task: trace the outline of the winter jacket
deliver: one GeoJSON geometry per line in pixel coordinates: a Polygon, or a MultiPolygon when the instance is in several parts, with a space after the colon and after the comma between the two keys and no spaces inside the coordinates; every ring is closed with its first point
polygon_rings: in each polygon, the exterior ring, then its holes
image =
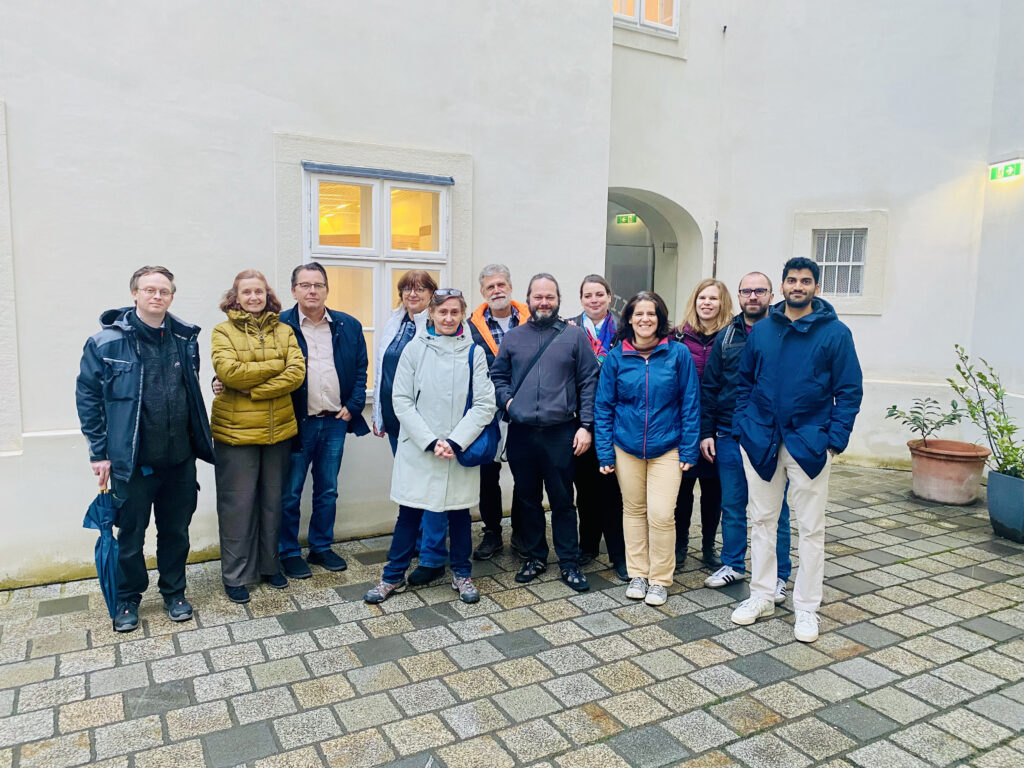
{"type": "MultiPolygon", "coordinates": [[[[360,436],[370,432],[362,414],[366,399],[367,361],[367,351],[361,324],[353,317],[343,312],[327,309],[331,319],[332,342],[334,362],[340,386],[341,402],[348,410],[352,417],[348,423],[347,432],[360,436]]],[[[300,430],[308,419],[308,381],[304,377],[301,386],[292,392],[293,408],[300,430]]],[[[299,310],[297,305],[281,313],[279,321],[291,327],[305,359],[308,355],[307,343],[301,331],[299,310]]]]}
{"type": "Polygon", "coordinates": [[[702,379],[709,354],[718,333],[708,335],[702,334],[687,323],[675,333],[675,340],[683,344],[690,350],[697,370],[698,378],[702,379]]]}
{"type": "MultiPolygon", "coordinates": [[[[381,381],[384,354],[400,330],[406,311],[404,306],[400,306],[391,312],[382,332],[376,342],[373,389],[374,393],[373,414],[373,423],[379,433],[383,433],[385,429],[382,412],[381,401],[381,381]]],[[[417,330],[417,334],[425,330],[428,313],[424,310],[413,317],[417,330]]]]}
{"type": "MultiPolygon", "coordinates": [[[[488,306],[486,301],[477,307],[470,316],[469,323],[474,342],[485,349],[488,366],[492,364],[498,352],[499,345],[495,340],[484,316],[484,311],[488,306]]],[[[530,311],[527,305],[511,300],[511,305],[515,308],[518,314],[518,325],[524,325],[530,318],[530,311]]],[[[509,331],[514,326],[510,326],[509,331]]]]}
{"type": "Polygon", "coordinates": [[[213,400],[211,422],[214,440],[231,445],[261,445],[274,444],[297,435],[297,424],[290,394],[302,385],[305,375],[305,360],[291,327],[280,322],[277,313],[266,311],[257,317],[243,310],[227,310],[229,320],[218,325],[213,329],[211,342],[213,365],[217,377],[223,382],[225,390],[213,400]],[[250,390],[247,395],[240,390],[250,390]]]}
{"type": "MultiPolygon", "coordinates": [[[[99,317],[102,330],[86,341],[76,383],[76,402],[82,431],[89,444],[90,461],[110,460],[112,477],[127,483],[136,466],[139,443],[139,423],[144,374],[135,330],[126,317],[135,307],[107,310],[99,317]]],[[[198,349],[199,327],[187,323],[168,313],[164,323],[174,336],[180,362],[187,367],[184,378],[188,401],[188,419],[193,451],[198,458],[213,463],[214,455],[209,423],[198,379],[200,364],[198,349]]]]}
{"type": "Polygon", "coordinates": [[[451,440],[464,449],[477,438],[495,414],[494,389],[488,377],[486,359],[482,349],[476,349],[472,373],[473,403],[468,412],[465,408],[470,378],[469,351],[473,344],[471,337],[464,329],[454,336],[432,335],[428,331],[418,335],[408,344],[399,361],[393,389],[393,404],[401,425],[392,476],[391,498],[398,504],[438,512],[471,507],[479,502],[479,467],[464,467],[454,459],[443,459],[434,455],[432,445],[438,439],[451,440]]]}
{"type": "Polygon", "coordinates": [[[834,309],[825,299],[813,298],[811,313],[792,322],[785,315],[785,301],[773,306],[767,318],[754,326],[741,357],[737,380],[733,434],[740,442],[758,475],[767,482],[776,470],[780,442],[784,443],[788,451],[810,478],[816,477],[826,464],[828,448],[841,453],[846,447],[863,397],[862,374],[850,331],[837,317],[834,309]]]}
{"type": "Polygon", "coordinates": [[[673,448],[678,448],[680,463],[695,464],[698,458],[699,404],[699,385],[695,366],[689,352],[683,345],[672,343],[666,338],[659,343],[645,360],[627,340],[612,349],[602,366],[595,405],[595,434],[598,459],[601,466],[615,465],[615,445],[637,458],[650,459],[660,457],[673,448]]]}
{"type": "Polygon", "coordinates": [[[701,382],[701,439],[716,437],[719,431],[731,433],[735,405],[736,381],[741,354],[747,343],[748,331],[743,314],[739,313],[733,319],[730,325],[718,333],[709,355],[701,382]]]}
{"type": "Polygon", "coordinates": [[[507,414],[511,422],[532,426],[555,426],[576,419],[584,423],[593,424],[593,405],[600,368],[584,331],[576,326],[567,326],[561,321],[542,327],[532,321],[506,332],[490,371],[499,407],[504,408],[518,386],[518,391],[507,414]],[[564,329],[563,333],[549,345],[520,386],[524,370],[547,339],[564,329]]]}

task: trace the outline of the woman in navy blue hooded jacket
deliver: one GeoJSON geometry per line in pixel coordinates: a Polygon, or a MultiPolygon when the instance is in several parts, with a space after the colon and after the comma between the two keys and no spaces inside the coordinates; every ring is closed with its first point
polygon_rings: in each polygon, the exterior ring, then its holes
{"type": "Polygon", "coordinates": [[[698,460],[699,416],[699,383],[693,359],[685,346],[669,342],[670,329],[667,306],[657,293],[642,291],[630,299],[623,311],[618,333],[620,343],[611,350],[602,366],[595,405],[595,429],[598,458],[602,473],[617,473],[623,498],[623,526],[628,574],[631,579],[626,595],[651,605],[661,605],[667,600],[667,588],[672,582],[675,564],[675,538],[674,509],[683,471],[689,469],[698,460]]]}

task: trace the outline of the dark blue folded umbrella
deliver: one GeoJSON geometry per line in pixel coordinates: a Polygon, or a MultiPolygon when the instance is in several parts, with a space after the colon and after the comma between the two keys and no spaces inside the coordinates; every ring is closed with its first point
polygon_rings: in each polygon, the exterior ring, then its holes
{"type": "Polygon", "coordinates": [[[117,506],[114,495],[103,489],[88,508],[82,527],[101,531],[95,546],[95,558],[100,586],[107,605],[110,619],[115,617],[118,593],[118,578],[117,573],[119,544],[113,533],[113,527],[116,517],[117,506]]]}

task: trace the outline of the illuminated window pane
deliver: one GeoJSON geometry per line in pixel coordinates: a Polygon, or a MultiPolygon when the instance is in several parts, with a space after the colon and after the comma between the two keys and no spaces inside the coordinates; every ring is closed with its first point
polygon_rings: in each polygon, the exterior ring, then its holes
{"type": "Polygon", "coordinates": [[[372,329],[374,325],[374,316],[373,267],[326,266],[325,268],[328,276],[329,292],[326,303],[329,308],[345,312],[355,317],[366,328],[372,329]]]}
{"type": "MultiPolygon", "coordinates": [[[[392,283],[393,309],[398,307],[402,301],[397,287],[402,278],[409,270],[407,269],[396,269],[392,271],[392,283]]],[[[439,287],[444,287],[440,285],[440,270],[432,269],[434,270],[425,270],[439,287]]]]}
{"type": "Polygon", "coordinates": [[[635,17],[635,0],[613,0],[613,13],[619,15],[623,15],[631,17],[635,17]]]}
{"type": "Polygon", "coordinates": [[[427,191],[393,188],[391,192],[391,249],[396,250],[439,252],[439,221],[440,193],[427,191]]]}
{"type": "Polygon", "coordinates": [[[374,346],[374,331],[365,329],[363,333],[366,346],[368,363],[367,368],[367,389],[372,389],[374,380],[375,349],[374,346]]]}
{"type": "Polygon", "coordinates": [[[319,185],[319,245],[367,248],[372,247],[372,187],[360,185],[321,181],[319,185]]]}
{"type": "Polygon", "coordinates": [[[669,27],[674,25],[673,13],[674,9],[674,0],[647,0],[644,4],[644,17],[645,21],[669,27]]]}

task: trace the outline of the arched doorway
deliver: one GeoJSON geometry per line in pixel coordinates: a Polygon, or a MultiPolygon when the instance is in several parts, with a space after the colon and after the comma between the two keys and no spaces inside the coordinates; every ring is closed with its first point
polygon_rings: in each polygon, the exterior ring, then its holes
{"type": "Polygon", "coordinates": [[[672,318],[676,319],[677,301],[684,301],[689,289],[700,278],[703,255],[703,238],[695,221],[686,210],[670,199],[652,191],[623,187],[609,188],[607,220],[605,275],[612,285],[615,296],[613,310],[618,311],[629,297],[639,290],[655,290],[666,300],[672,318]]]}

